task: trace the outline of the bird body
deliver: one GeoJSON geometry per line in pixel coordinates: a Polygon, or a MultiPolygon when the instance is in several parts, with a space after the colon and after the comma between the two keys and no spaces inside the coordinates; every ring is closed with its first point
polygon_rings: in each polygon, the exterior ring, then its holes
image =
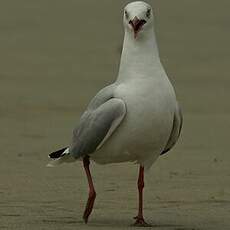
{"type": "Polygon", "coordinates": [[[102,147],[97,150],[91,155],[91,159],[95,160],[98,163],[114,163],[128,161],[133,161],[139,163],[148,168],[160,154],[164,150],[170,135],[172,127],[176,101],[172,87],[167,79],[155,79],[153,75],[151,80],[150,78],[140,80],[138,78],[130,80],[126,82],[117,84],[114,90],[114,97],[122,99],[125,103],[127,112],[125,118],[117,129],[103,145],[102,147]]]}
{"type": "MultiPolygon", "coordinates": [[[[92,99],[83,115],[82,115],[78,126],[74,129],[72,141],[69,147],[50,154],[52,160],[50,164],[51,165],[83,159],[84,165],[89,183],[91,194],[88,201],[84,216],[85,221],[87,222],[95,198],[95,194],[89,169],[89,158],[100,164],[116,163],[130,161],[140,164],[140,171],[138,183],[141,198],[142,196],[144,168],[149,168],[158,157],[160,155],[170,150],[176,142],[180,134],[182,123],[182,116],[176,98],[174,90],[168,78],[160,61],[153,25],[153,13],[151,8],[147,3],[141,2],[133,2],[126,6],[124,12],[124,23],[125,33],[119,71],[117,79],[114,83],[100,90],[96,96],[92,99]]],[[[139,212],[136,224],[145,224],[142,213],[141,202],[139,212]]]]}

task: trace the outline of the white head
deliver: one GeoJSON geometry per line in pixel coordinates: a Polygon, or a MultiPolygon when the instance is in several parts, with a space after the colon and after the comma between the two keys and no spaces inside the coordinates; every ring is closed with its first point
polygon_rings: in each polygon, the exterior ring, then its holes
{"type": "Polygon", "coordinates": [[[150,5],[144,2],[140,1],[136,1],[136,2],[129,3],[124,9],[124,26],[126,31],[130,33],[133,33],[134,39],[138,39],[136,38],[142,35],[141,34],[153,27],[153,11],[150,5]]]}

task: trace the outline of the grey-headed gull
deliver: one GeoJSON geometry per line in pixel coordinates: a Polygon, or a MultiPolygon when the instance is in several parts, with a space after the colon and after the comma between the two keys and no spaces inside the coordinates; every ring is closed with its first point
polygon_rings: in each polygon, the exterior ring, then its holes
{"type": "Polygon", "coordinates": [[[72,162],[76,160],[82,160],[88,181],[89,187],[89,195],[83,217],[86,224],[89,216],[92,211],[96,195],[90,171],[89,165],[91,159],[100,164],[116,163],[129,161],[139,163],[139,169],[138,187],[139,193],[139,206],[134,226],[148,226],[143,217],[143,199],[144,177],[144,170],[149,168],[159,156],[169,151],[177,141],[182,127],[182,115],[175,94],[174,90],[166,74],[159,58],[158,49],[153,26],[154,22],[154,18],[153,11],[150,5],[141,1],[137,1],[128,4],[124,9],[123,19],[125,34],[118,76],[115,82],[99,91],[89,104],[86,110],[81,117],[78,125],[73,132],[73,137],[70,146],[49,154],[52,159],[48,166],[53,166],[65,162],[72,162]]]}

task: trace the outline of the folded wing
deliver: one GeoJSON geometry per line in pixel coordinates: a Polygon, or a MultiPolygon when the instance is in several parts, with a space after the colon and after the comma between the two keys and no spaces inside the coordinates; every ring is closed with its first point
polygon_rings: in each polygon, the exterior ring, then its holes
{"type": "Polygon", "coordinates": [[[174,114],[173,124],[172,129],[170,136],[170,137],[164,150],[161,154],[162,155],[168,152],[176,143],[180,135],[182,127],[183,122],[183,118],[181,110],[178,104],[177,107],[177,108],[174,114]]]}
{"type": "Polygon", "coordinates": [[[74,129],[72,141],[70,148],[70,153],[74,158],[78,158],[87,155],[92,154],[96,150],[102,147],[104,143],[108,140],[118,127],[121,123],[126,113],[126,108],[125,103],[121,99],[113,97],[112,92],[107,90],[101,92],[93,99],[88,108],[81,118],[78,127],[74,129]]]}

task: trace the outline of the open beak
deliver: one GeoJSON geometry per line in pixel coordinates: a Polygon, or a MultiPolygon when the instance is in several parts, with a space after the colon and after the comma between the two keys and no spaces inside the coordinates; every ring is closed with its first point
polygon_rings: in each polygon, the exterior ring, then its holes
{"type": "Polygon", "coordinates": [[[136,40],[138,32],[142,29],[143,26],[146,22],[146,20],[142,19],[141,20],[137,17],[135,15],[134,19],[129,21],[129,23],[132,27],[134,32],[134,37],[136,40]]]}

